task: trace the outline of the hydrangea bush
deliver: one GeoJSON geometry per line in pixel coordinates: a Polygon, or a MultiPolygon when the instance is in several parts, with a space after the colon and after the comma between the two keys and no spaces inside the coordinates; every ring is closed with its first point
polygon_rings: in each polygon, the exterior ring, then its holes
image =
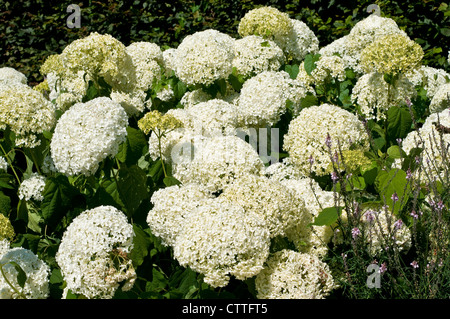
{"type": "Polygon", "coordinates": [[[48,56],[39,69],[45,80],[32,88],[23,74],[9,67],[0,68],[0,298],[104,299],[119,298],[258,298],[294,299],[305,298],[449,298],[450,271],[450,191],[450,71],[423,65],[424,49],[393,20],[374,12],[356,24],[345,36],[327,45],[320,44],[313,31],[303,22],[267,5],[247,12],[238,24],[238,38],[210,29],[187,35],[176,48],[145,42],[122,43],[109,34],[94,33],[72,42],[61,53],[48,56]],[[368,269],[375,269],[381,284],[375,288],[369,283],[368,269]]]}

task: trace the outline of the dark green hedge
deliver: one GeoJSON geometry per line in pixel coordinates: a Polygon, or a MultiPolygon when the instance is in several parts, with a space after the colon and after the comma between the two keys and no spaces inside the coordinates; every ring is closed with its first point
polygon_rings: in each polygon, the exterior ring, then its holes
{"type": "Polygon", "coordinates": [[[161,0],[145,1],[136,0],[112,1],[62,1],[52,0],[20,1],[0,1],[0,66],[9,66],[17,69],[27,75],[31,84],[43,80],[38,68],[48,55],[61,52],[67,44],[94,31],[111,34],[126,45],[136,41],[151,41],[163,46],[176,47],[185,36],[201,30],[212,28],[237,37],[237,28],[239,21],[246,12],[258,6],[269,5],[288,13],[291,17],[304,21],[317,34],[321,47],[348,33],[355,24],[368,15],[366,9],[368,5],[375,2],[381,7],[382,15],[393,18],[398,24],[403,29],[422,46],[426,53],[424,63],[436,67],[448,67],[447,57],[450,46],[450,7],[448,3],[430,0],[378,1],[372,0],[355,2],[334,0],[252,1],[248,0],[166,1],[161,0]],[[68,5],[73,3],[81,6],[81,28],[68,29],[66,22],[69,15],[66,11],[68,5]]]}

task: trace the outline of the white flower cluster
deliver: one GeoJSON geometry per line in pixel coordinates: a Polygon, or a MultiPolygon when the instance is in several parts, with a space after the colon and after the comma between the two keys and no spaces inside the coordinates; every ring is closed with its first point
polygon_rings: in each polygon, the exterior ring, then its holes
{"type": "Polygon", "coordinates": [[[450,133],[442,132],[442,140],[441,138],[441,134],[438,130],[438,124],[448,128],[450,127],[450,109],[446,109],[438,113],[432,113],[425,121],[425,122],[419,130],[410,132],[402,142],[402,148],[408,156],[413,148],[421,148],[420,161],[423,167],[420,176],[428,182],[431,176],[441,176],[446,169],[448,170],[448,157],[446,161],[443,156],[444,152],[448,152],[450,145],[450,133]]]}
{"type": "Polygon", "coordinates": [[[35,254],[30,250],[20,247],[10,248],[9,244],[5,239],[0,242],[0,265],[2,265],[2,271],[6,277],[6,279],[0,272],[0,299],[19,299],[23,298],[30,299],[44,299],[48,298],[50,292],[49,287],[49,283],[50,267],[35,254]],[[17,263],[25,273],[26,279],[23,289],[20,285],[17,278],[18,274],[18,271],[13,263],[17,263]],[[14,289],[9,285],[11,284],[14,288],[14,289]]]}
{"type": "Polygon", "coordinates": [[[348,150],[352,147],[359,147],[365,149],[368,147],[368,136],[361,121],[353,114],[337,106],[329,104],[323,104],[319,106],[312,106],[304,109],[300,112],[299,116],[290,122],[288,132],[284,137],[284,149],[288,152],[292,162],[303,174],[309,176],[310,170],[319,176],[330,173],[329,168],[331,161],[331,156],[337,151],[339,142],[341,150],[348,150]],[[330,151],[326,143],[328,134],[329,136],[330,151]]]}
{"type": "Polygon", "coordinates": [[[411,233],[410,229],[394,216],[387,212],[381,211],[380,212],[369,210],[364,213],[363,218],[364,225],[366,232],[366,238],[371,255],[374,256],[381,252],[385,251],[387,249],[394,249],[398,251],[403,251],[407,252],[411,246],[411,233]],[[392,244],[392,248],[388,246],[392,244]]]}
{"type": "Polygon", "coordinates": [[[225,79],[232,73],[232,64],[234,57],[234,39],[228,35],[215,30],[208,30],[197,32],[184,38],[177,49],[176,56],[176,76],[187,85],[193,85],[198,84],[209,85],[220,79],[225,79]]]}
{"type": "Polygon", "coordinates": [[[261,127],[275,124],[286,111],[286,105],[287,99],[294,103],[293,108],[298,110],[301,99],[305,97],[310,90],[299,81],[291,79],[287,73],[283,71],[264,71],[244,82],[237,104],[239,108],[240,112],[241,123],[245,126],[261,127]]]}
{"type": "Polygon", "coordinates": [[[232,64],[237,73],[247,77],[266,71],[278,71],[285,61],[285,57],[283,51],[275,42],[256,35],[249,35],[235,41],[234,47],[235,55],[232,64]]]}
{"type": "Polygon", "coordinates": [[[88,176],[94,174],[98,168],[100,162],[109,156],[114,156],[118,153],[119,144],[125,140],[127,134],[126,129],[128,122],[128,116],[122,107],[117,103],[106,97],[99,97],[84,103],[78,103],[74,105],[62,115],[57,124],[50,145],[51,155],[55,166],[58,171],[67,175],[73,175],[82,174],[88,176]]]}
{"type": "Polygon", "coordinates": [[[318,39],[312,30],[302,21],[295,19],[290,19],[291,24],[292,28],[286,37],[279,39],[278,42],[279,45],[283,50],[288,61],[295,60],[302,61],[307,54],[313,54],[318,52],[319,48],[319,43],[318,39]]]}
{"type": "Polygon", "coordinates": [[[185,219],[199,207],[208,205],[213,198],[210,192],[200,185],[189,183],[190,184],[176,185],[160,189],[153,193],[151,200],[153,207],[149,212],[147,217],[147,221],[153,234],[161,239],[163,245],[168,246],[173,246],[177,237],[185,222],[185,219]]]}
{"type": "Polygon", "coordinates": [[[248,11],[241,20],[239,24],[238,33],[243,37],[251,35],[255,35],[263,37],[268,40],[272,40],[282,49],[287,60],[302,60],[308,53],[316,53],[319,47],[319,43],[318,39],[310,28],[302,21],[294,19],[290,19],[286,13],[282,12],[275,8],[266,6],[248,11]]]}
{"type": "Polygon", "coordinates": [[[129,223],[124,213],[111,206],[99,206],[85,211],[72,220],[64,233],[56,255],[56,260],[61,269],[62,274],[67,285],[64,291],[64,296],[70,291],[75,294],[80,294],[90,299],[94,298],[111,299],[121,283],[123,291],[131,289],[136,278],[136,274],[131,261],[127,255],[132,251],[134,234],[133,226],[129,223]]]}
{"type": "Polygon", "coordinates": [[[295,194],[291,189],[276,181],[275,182],[264,176],[246,175],[241,177],[228,187],[220,194],[219,198],[224,198],[243,207],[246,212],[257,215],[260,220],[265,222],[269,230],[271,237],[281,236],[285,237],[287,233],[290,229],[298,227],[301,229],[307,228],[307,225],[312,221],[310,212],[305,209],[305,205],[302,199],[295,194]]]}
{"type": "Polygon", "coordinates": [[[5,157],[1,156],[0,157],[0,171],[7,171],[9,163],[8,165],[8,163],[5,157]]]}
{"type": "Polygon", "coordinates": [[[404,76],[400,76],[394,85],[388,84],[384,79],[383,74],[374,72],[363,75],[359,78],[352,91],[351,98],[354,103],[357,103],[361,111],[367,119],[374,119],[378,120],[386,118],[386,111],[393,106],[400,106],[405,105],[407,100],[413,99],[417,94],[414,85],[404,76]]]}
{"type": "Polygon", "coordinates": [[[19,147],[24,147],[33,148],[41,144],[39,135],[46,131],[51,131],[55,125],[56,119],[54,106],[39,92],[24,84],[11,82],[10,84],[0,84],[0,129],[6,129],[8,126],[16,135],[15,145],[19,147]]]}
{"type": "Polygon", "coordinates": [[[174,256],[182,266],[188,266],[195,271],[205,274],[204,281],[214,287],[222,287],[227,285],[232,275],[241,281],[254,276],[260,272],[269,253],[270,243],[269,233],[265,225],[258,216],[246,211],[241,207],[224,200],[217,199],[206,205],[197,207],[195,212],[188,215],[182,229],[176,238],[174,246],[174,256]]]}
{"type": "Polygon", "coordinates": [[[126,47],[126,52],[131,58],[135,74],[135,81],[133,89],[112,90],[111,95],[111,99],[121,104],[124,108],[129,116],[139,114],[143,112],[145,107],[150,108],[151,106],[151,100],[146,100],[146,91],[152,87],[154,80],[161,78],[161,67],[164,63],[162,51],[158,45],[150,42],[135,42],[126,47]]]}
{"type": "Polygon", "coordinates": [[[317,256],[309,254],[297,252],[285,249],[272,254],[266,262],[266,266],[257,276],[255,282],[257,293],[257,298],[262,299],[324,299],[336,286],[334,280],[327,264],[321,261],[317,256]]]}
{"type": "Polygon", "coordinates": [[[93,32],[87,37],[75,40],[65,47],[60,57],[63,66],[68,69],[64,72],[71,74],[76,74],[80,71],[89,76],[90,79],[96,80],[101,77],[114,89],[120,89],[127,88],[130,82],[134,84],[135,71],[130,57],[127,53],[125,45],[110,35],[93,32]]]}
{"type": "Polygon", "coordinates": [[[422,65],[419,69],[413,70],[407,73],[406,75],[409,81],[415,86],[420,86],[424,88],[429,99],[433,98],[440,87],[450,81],[450,74],[444,70],[422,65]]]}
{"type": "Polygon", "coordinates": [[[404,31],[399,28],[397,24],[393,19],[379,16],[375,14],[372,14],[359,22],[352,28],[345,42],[346,50],[347,54],[355,57],[359,62],[360,55],[364,48],[378,39],[387,35],[396,34],[407,35],[404,31]]]}
{"type": "Polygon", "coordinates": [[[197,183],[203,185],[212,192],[217,192],[223,190],[237,179],[246,174],[255,174],[259,175],[263,171],[264,165],[258,154],[251,145],[240,138],[236,136],[214,136],[216,137],[207,138],[194,144],[194,158],[186,164],[182,163],[178,164],[174,167],[174,176],[183,183],[197,183]]]}
{"type": "Polygon", "coordinates": [[[41,201],[44,199],[43,194],[44,189],[46,180],[45,176],[43,176],[37,173],[33,173],[30,177],[22,181],[19,187],[18,191],[18,195],[19,199],[24,199],[27,201],[33,199],[37,201],[41,201]]]}
{"type": "Polygon", "coordinates": [[[3,67],[1,68],[0,69],[0,85],[3,84],[19,83],[20,84],[27,84],[27,80],[26,76],[22,73],[10,67],[3,67]]]}
{"type": "Polygon", "coordinates": [[[304,62],[301,63],[299,72],[297,76],[297,80],[298,80],[306,85],[315,85],[322,84],[327,81],[331,79],[338,81],[342,81],[345,80],[346,74],[346,66],[345,62],[341,57],[334,55],[330,56],[324,55],[319,58],[319,61],[316,62],[316,68],[312,71],[310,76],[307,72],[304,67],[304,62]]]}
{"type": "Polygon", "coordinates": [[[450,108],[450,82],[439,86],[434,95],[429,106],[430,113],[433,113],[440,112],[446,109],[450,108]]]}

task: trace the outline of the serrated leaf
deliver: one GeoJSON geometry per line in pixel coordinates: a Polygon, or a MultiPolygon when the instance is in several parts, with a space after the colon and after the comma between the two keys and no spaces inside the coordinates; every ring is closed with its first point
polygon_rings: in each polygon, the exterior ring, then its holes
{"type": "Polygon", "coordinates": [[[146,182],[147,180],[147,176],[145,172],[137,165],[133,165],[133,166],[119,169],[119,175],[117,189],[118,189],[121,201],[124,203],[128,216],[132,216],[143,200],[150,197],[146,182]]]}

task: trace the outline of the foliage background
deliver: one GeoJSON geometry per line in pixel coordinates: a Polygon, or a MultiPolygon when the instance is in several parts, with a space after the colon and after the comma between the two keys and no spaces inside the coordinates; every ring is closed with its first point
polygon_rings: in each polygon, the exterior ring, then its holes
{"type": "Polygon", "coordinates": [[[165,1],[161,0],[87,1],[65,0],[8,1],[0,0],[0,67],[7,66],[15,68],[28,76],[30,86],[43,80],[38,68],[48,55],[58,53],[69,43],[92,32],[107,33],[121,41],[126,45],[138,41],[148,41],[156,43],[163,47],[176,47],[186,35],[210,28],[218,30],[237,37],[237,27],[240,20],[246,12],[258,6],[269,5],[289,14],[291,18],[301,19],[317,34],[321,47],[348,33],[355,24],[367,16],[366,8],[373,3],[379,4],[383,16],[390,17],[416,41],[421,45],[425,52],[424,64],[439,68],[448,67],[447,57],[450,46],[450,6],[448,2],[429,0],[404,0],[400,1],[382,0],[345,1],[337,0],[296,0],[286,1],[270,0],[266,1],[246,0],[165,1]],[[71,12],[66,12],[68,4],[78,4],[81,9],[81,28],[68,29],[66,21],[71,12]]]}

